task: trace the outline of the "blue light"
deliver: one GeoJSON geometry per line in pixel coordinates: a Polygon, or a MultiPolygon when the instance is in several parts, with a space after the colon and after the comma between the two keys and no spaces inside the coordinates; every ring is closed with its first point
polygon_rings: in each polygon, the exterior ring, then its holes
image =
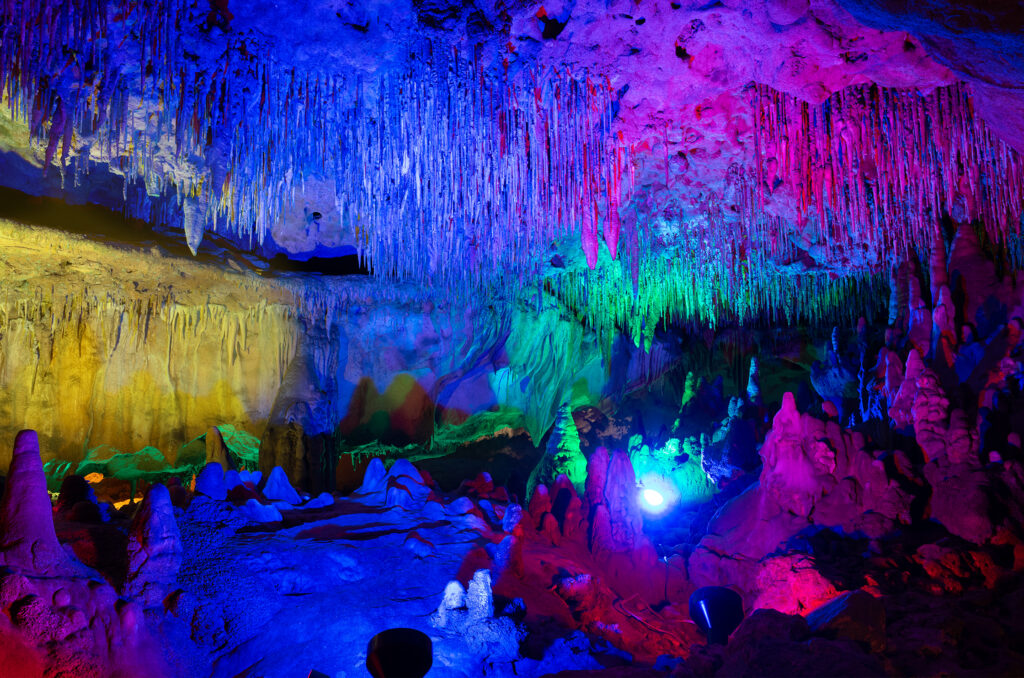
{"type": "Polygon", "coordinates": [[[637,502],[640,508],[650,516],[659,516],[666,513],[678,503],[679,497],[678,491],[670,480],[658,474],[648,472],[639,479],[638,485],[637,502]]]}
{"type": "Polygon", "coordinates": [[[661,507],[664,503],[664,498],[661,493],[653,489],[643,489],[642,495],[644,502],[651,507],[661,507]]]}
{"type": "Polygon", "coordinates": [[[643,488],[640,493],[640,505],[643,510],[652,514],[659,514],[663,512],[668,508],[668,504],[662,493],[657,490],[650,488],[643,488]]]}

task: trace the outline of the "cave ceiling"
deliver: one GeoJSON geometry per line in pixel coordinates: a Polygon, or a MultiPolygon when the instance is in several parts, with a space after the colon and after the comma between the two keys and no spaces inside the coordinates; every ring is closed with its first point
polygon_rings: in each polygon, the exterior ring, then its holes
{"type": "Polygon", "coordinates": [[[849,307],[850,296],[883,287],[893,267],[943,236],[943,223],[978,220],[998,247],[1019,248],[1024,140],[1024,13],[1019,2],[838,0],[491,2],[394,2],[185,0],[109,1],[11,0],[0,8],[0,85],[3,95],[0,184],[28,193],[103,205],[182,236],[195,253],[212,232],[246,250],[301,259],[357,253],[378,278],[416,282],[456,296],[548,289],[596,325],[606,321],[642,335],[662,320],[819,319],[849,307]]]}

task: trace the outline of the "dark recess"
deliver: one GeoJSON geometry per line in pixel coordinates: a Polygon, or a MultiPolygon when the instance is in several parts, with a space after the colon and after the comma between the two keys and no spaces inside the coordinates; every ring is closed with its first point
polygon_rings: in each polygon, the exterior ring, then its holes
{"type": "MultiPolygon", "coordinates": [[[[180,229],[155,229],[152,224],[94,204],[70,204],[56,198],[35,196],[10,188],[0,187],[0,218],[31,225],[35,225],[82,235],[93,241],[112,241],[140,247],[159,246],[171,255],[192,258],[180,229]]],[[[282,272],[314,273],[324,275],[369,275],[369,271],[356,254],[333,257],[313,257],[306,261],[295,261],[280,253],[267,261],[268,267],[261,267],[264,275],[282,272]]],[[[210,260],[211,247],[241,254],[242,250],[227,238],[215,233],[207,232],[199,251],[199,260],[210,260]]],[[[247,251],[244,256],[251,261],[264,258],[247,251]]]]}
{"type": "Polygon", "coordinates": [[[548,17],[542,17],[541,20],[544,25],[542,33],[542,38],[546,40],[556,39],[562,32],[567,24],[567,22],[561,22],[556,19],[548,17]]]}
{"type": "Polygon", "coordinates": [[[364,262],[360,262],[358,255],[354,254],[336,257],[312,257],[306,261],[290,260],[286,255],[279,253],[269,260],[270,269],[277,272],[290,272],[311,273],[334,276],[351,275],[369,275],[370,273],[364,262]]]}

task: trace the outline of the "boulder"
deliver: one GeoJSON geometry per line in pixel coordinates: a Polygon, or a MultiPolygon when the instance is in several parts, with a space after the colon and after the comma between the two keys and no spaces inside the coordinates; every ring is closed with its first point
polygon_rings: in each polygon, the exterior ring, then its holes
{"type": "Polygon", "coordinates": [[[250,498],[239,510],[242,515],[253,522],[265,523],[282,521],[283,517],[279,509],[273,505],[265,505],[254,498],[250,498]]]}
{"type": "Polygon", "coordinates": [[[238,486],[243,484],[240,474],[237,470],[231,469],[224,474],[224,482],[226,490],[229,492],[238,486]]]}
{"type": "Polygon", "coordinates": [[[327,492],[324,492],[314,498],[310,499],[307,503],[303,504],[300,508],[305,509],[315,509],[324,508],[332,506],[335,502],[333,495],[327,492]]]}
{"type": "Polygon", "coordinates": [[[753,606],[760,608],[771,608],[789,614],[803,614],[818,607],[839,594],[834,584],[818,570],[813,556],[800,553],[792,553],[784,555],[768,557],[759,563],[753,582],[746,583],[748,587],[757,593],[753,606]]]}
{"type": "Polygon", "coordinates": [[[264,496],[269,500],[286,502],[287,504],[296,505],[300,504],[302,500],[296,491],[292,486],[284,470],[279,466],[275,466],[270,472],[261,490],[264,496]]]}
{"type": "Polygon", "coordinates": [[[215,462],[211,462],[206,464],[199,474],[196,479],[195,488],[196,493],[202,494],[216,500],[224,500],[227,496],[227,488],[224,477],[224,467],[219,463],[215,462]]]}

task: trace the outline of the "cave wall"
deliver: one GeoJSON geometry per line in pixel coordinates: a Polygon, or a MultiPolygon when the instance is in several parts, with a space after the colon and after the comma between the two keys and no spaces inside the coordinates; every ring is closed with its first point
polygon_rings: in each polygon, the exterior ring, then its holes
{"type": "Polygon", "coordinates": [[[0,288],[0,449],[0,468],[6,468],[15,433],[24,427],[38,430],[45,457],[79,461],[93,451],[101,457],[154,445],[173,463],[180,447],[213,424],[230,424],[260,434],[297,338],[289,297],[282,291],[250,277],[218,272],[210,266],[163,257],[158,248],[143,251],[102,244],[42,229],[1,222],[3,284],[0,288]]]}
{"type": "MultiPolygon", "coordinates": [[[[539,440],[561,403],[594,404],[616,383],[637,379],[636,369],[609,377],[598,340],[548,296],[508,305],[457,306],[428,298],[429,293],[360,276],[333,278],[257,274],[249,260],[220,251],[221,261],[177,257],[169,244],[126,245],[0,220],[0,268],[0,449],[9,450],[18,429],[38,430],[45,460],[82,461],[155,446],[172,465],[185,445],[216,425],[228,424],[262,438],[270,422],[297,422],[307,434],[329,433],[362,441],[384,437],[397,444],[428,441],[437,425],[456,426],[477,412],[501,408],[521,412],[523,425],[539,440]]],[[[2,452],[0,470],[10,462],[2,452]]]]}

